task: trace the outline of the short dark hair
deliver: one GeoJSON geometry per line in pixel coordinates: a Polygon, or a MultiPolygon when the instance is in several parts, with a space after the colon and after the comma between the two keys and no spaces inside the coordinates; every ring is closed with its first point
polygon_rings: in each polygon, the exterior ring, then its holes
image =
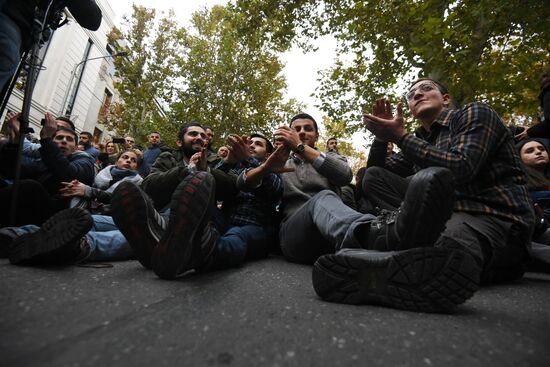
{"type": "Polygon", "coordinates": [[[208,129],[212,130],[213,131],[215,130],[210,126],[202,126],[205,131],[208,129]]]}
{"type": "Polygon", "coordinates": [[[290,125],[290,127],[292,127],[292,123],[296,120],[299,119],[308,119],[312,121],[314,125],[315,132],[318,132],[318,126],[316,120],[310,115],[306,113],[300,113],[291,118],[290,125]]]}
{"type": "Polygon", "coordinates": [[[437,87],[439,91],[443,94],[448,94],[450,95],[448,88],[444,85],[438,81],[430,78],[418,78],[412,83],[410,85],[408,89],[409,89],[414,85],[422,81],[430,81],[434,83],[437,87]]]}
{"type": "Polygon", "coordinates": [[[328,145],[328,143],[333,140],[336,140],[337,142],[337,138],[336,137],[333,137],[329,138],[326,142],[327,147],[328,145]]]}
{"type": "Polygon", "coordinates": [[[197,122],[187,122],[189,123],[185,123],[180,129],[178,133],[178,140],[182,141],[184,136],[189,128],[194,126],[202,128],[204,131],[204,127],[200,124],[197,122]]]}
{"type": "Polygon", "coordinates": [[[272,153],[274,149],[273,146],[273,145],[270,140],[263,135],[258,133],[254,133],[250,135],[250,138],[258,137],[266,141],[266,150],[268,153],[272,153]]]}
{"type": "Polygon", "coordinates": [[[93,136],[90,132],[84,131],[83,131],[79,134],[81,135],[85,135],[89,137],[91,140],[93,137],[93,136]]]}
{"type": "Polygon", "coordinates": [[[61,131],[65,131],[71,133],[75,138],[75,145],[76,145],[80,144],[78,142],[79,138],[78,134],[74,130],[63,127],[59,127],[55,132],[53,136],[54,137],[61,131]]]}
{"type": "Polygon", "coordinates": [[[59,116],[54,119],[66,122],[70,125],[72,130],[76,130],[75,127],[74,123],[68,117],[64,116],[59,116]]]}

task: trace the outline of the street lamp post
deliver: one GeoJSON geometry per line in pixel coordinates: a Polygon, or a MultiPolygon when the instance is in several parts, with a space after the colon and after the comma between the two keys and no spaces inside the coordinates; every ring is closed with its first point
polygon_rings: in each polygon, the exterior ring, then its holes
{"type": "Polygon", "coordinates": [[[117,52],[119,53],[112,54],[96,57],[85,59],[74,65],[70,75],[70,79],[60,108],[59,115],[65,115],[66,113],[65,109],[69,95],[72,89],[74,80],[76,76],[76,72],[79,67],[89,61],[101,59],[112,58],[121,56],[125,56],[128,54],[125,52],[117,52]]]}

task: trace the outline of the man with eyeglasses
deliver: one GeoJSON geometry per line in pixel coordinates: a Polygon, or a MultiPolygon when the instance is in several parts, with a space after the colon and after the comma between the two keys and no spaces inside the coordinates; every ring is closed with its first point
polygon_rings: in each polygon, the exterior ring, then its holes
{"type": "MultiPolygon", "coordinates": [[[[94,166],[95,160],[88,154],[76,151],[78,136],[74,130],[64,127],[58,127],[58,121],[48,113],[40,133],[40,161],[24,161],[22,165],[20,187],[18,196],[16,221],[15,225],[33,224],[40,225],[55,213],[69,206],[69,199],[63,199],[58,196],[58,191],[61,187],[61,182],[68,182],[74,179],[92,186],[95,173],[94,166]]],[[[8,125],[11,141],[3,146],[0,152],[0,160],[1,174],[7,183],[5,187],[0,188],[0,201],[2,205],[0,212],[0,227],[8,225],[12,194],[13,190],[9,180],[14,177],[19,131],[19,122],[16,118],[12,118],[8,125]]]]}
{"type": "MultiPolygon", "coordinates": [[[[377,101],[371,114],[364,114],[364,124],[376,137],[369,156],[369,166],[363,180],[363,190],[370,201],[381,209],[392,210],[398,208],[411,189],[412,182],[426,171],[438,168],[436,178],[454,188],[454,199],[450,210],[445,200],[434,201],[421,194],[434,190],[435,186],[429,185],[418,191],[413,208],[428,208],[440,218],[445,218],[444,226],[435,231],[441,233],[430,241],[401,244],[400,248],[387,248],[384,252],[364,249],[344,249],[336,254],[319,258],[314,271],[314,287],[321,297],[330,301],[350,303],[375,303],[395,307],[428,312],[449,311],[473,295],[480,283],[486,283],[515,280],[522,276],[525,262],[528,258],[527,249],[534,222],[534,215],[530,205],[524,177],[514,145],[513,138],[499,116],[487,104],[471,103],[459,109],[450,109],[451,97],[446,87],[433,79],[419,79],[411,85],[406,97],[411,114],[422,124],[413,135],[405,130],[401,102],[397,106],[397,115],[393,115],[390,103],[383,98],[377,101]],[[400,146],[400,152],[387,157],[387,141],[400,146]]],[[[436,224],[419,217],[414,226],[433,231],[436,224]]]]}

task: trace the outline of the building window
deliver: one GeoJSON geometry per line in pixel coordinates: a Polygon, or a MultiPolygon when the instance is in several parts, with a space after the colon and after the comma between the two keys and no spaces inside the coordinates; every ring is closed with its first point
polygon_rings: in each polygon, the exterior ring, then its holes
{"type": "Polygon", "coordinates": [[[109,114],[109,110],[111,105],[113,94],[109,89],[105,88],[105,90],[102,104],[100,109],[99,112],[98,120],[101,121],[105,121],[108,114],[109,114]]]}
{"type": "MultiPolygon", "coordinates": [[[[91,50],[93,43],[91,39],[89,39],[85,49],[84,55],[82,59],[80,67],[78,67],[71,79],[70,84],[76,77],[76,82],[71,92],[65,113],[66,116],[70,116],[74,107],[78,91],[80,87],[86,66],[91,50]]],[[[70,89],[71,85],[68,86],[70,89]]]]}

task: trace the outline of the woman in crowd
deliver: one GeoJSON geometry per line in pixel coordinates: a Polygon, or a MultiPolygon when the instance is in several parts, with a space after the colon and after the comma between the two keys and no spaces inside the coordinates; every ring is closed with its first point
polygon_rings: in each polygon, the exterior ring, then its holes
{"type": "Polygon", "coordinates": [[[109,165],[100,171],[95,178],[93,188],[76,180],[63,183],[64,187],[60,188],[60,196],[65,197],[76,198],[71,204],[72,207],[76,206],[88,208],[95,214],[103,214],[108,213],[108,204],[110,203],[111,195],[115,188],[123,181],[129,181],[140,184],[143,179],[138,173],[138,169],[142,159],[142,155],[140,151],[133,149],[126,149],[118,155],[115,164],[109,165]]]}
{"type": "Polygon", "coordinates": [[[117,261],[130,259],[134,257],[133,251],[122,234],[118,229],[109,215],[90,215],[86,210],[82,209],[92,203],[91,211],[95,213],[103,213],[107,212],[113,190],[123,181],[131,181],[138,184],[143,180],[137,172],[142,156],[138,150],[126,149],[119,154],[115,165],[109,165],[98,173],[95,179],[93,188],[76,180],[64,183],[64,187],[60,191],[60,196],[75,198],[72,208],[63,210],[50,218],[43,224],[42,228],[35,225],[27,225],[20,227],[8,227],[0,230],[0,255],[9,257],[11,263],[19,265],[52,265],[99,261],[117,261]]]}
{"type": "Polygon", "coordinates": [[[105,144],[105,148],[104,151],[102,150],[98,158],[101,164],[101,168],[104,168],[108,166],[108,165],[112,165],[116,163],[118,157],[119,151],[117,146],[114,142],[110,141],[105,144]]]}
{"type": "Polygon", "coordinates": [[[535,138],[529,138],[518,143],[516,146],[525,170],[527,179],[527,186],[539,217],[540,221],[537,225],[533,238],[532,249],[531,254],[538,269],[547,271],[550,270],[550,230],[548,226],[550,223],[550,168],[548,148],[542,140],[535,138]]]}

